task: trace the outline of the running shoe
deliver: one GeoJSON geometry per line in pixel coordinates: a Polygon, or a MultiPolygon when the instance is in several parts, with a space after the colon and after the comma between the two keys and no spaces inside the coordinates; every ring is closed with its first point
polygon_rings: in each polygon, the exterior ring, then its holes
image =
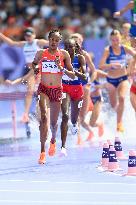
{"type": "Polygon", "coordinates": [[[63,147],[61,148],[60,157],[64,157],[62,156],[66,157],[67,156],[67,152],[66,148],[63,147]]]}
{"type": "Polygon", "coordinates": [[[38,161],[39,164],[45,164],[46,159],[45,154],[45,152],[42,152],[40,155],[40,157],[38,161]]]}
{"type": "Polygon", "coordinates": [[[56,152],[56,143],[54,143],[50,142],[50,146],[48,152],[49,156],[54,156],[56,152]]]}
{"type": "Polygon", "coordinates": [[[102,122],[98,127],[98,136],[101,137],[103,136],[104,132],[104,124],[102,122]]]}
{"type": "Polygon", "coordinates": [[[122,132],[124,132],[124,128],[122,123],[118,123],[117,126],[117,131],[122,132]]]}
{"type": "Polygon", "coordinates": [[[72,135],[76,135],[78,131],[78,129],[77,124],[72,124],[71,130],[72,134],[72,135]]]}

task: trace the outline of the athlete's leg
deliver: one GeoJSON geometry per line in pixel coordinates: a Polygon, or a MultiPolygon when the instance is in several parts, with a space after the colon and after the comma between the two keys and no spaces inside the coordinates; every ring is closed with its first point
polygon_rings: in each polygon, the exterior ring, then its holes
{"type": "Polygon", "coordinates": [[[81,125],[84,120],[87,113],[89,109],[90,103],[90,87],[86,85],[84,87],[83,85],[84,93],[83,98],[83,102],[82,107],[80,111],[80,119],[81,125]]]}
{"type": "Polygon", "coordinates": [[[39,104],[41,116],[40,119],[40,127],[39,125],[40,134],[41,150],[40,159],[39,157],[39,162],[40,164],[44,164],[45,162],[45,143],[47,139],[48,130],[48,126],[47,115],[48,111],[47,111],[49,108],[49,104],[50,106],[49,100],[47,96],[41,93],[40,95],[39,104]]]}
{"type": "Polygon", "coordinates": [[[72,126],[72,130],[71,130],[73,135],[77,134],[79,132],[79,128],[78,124],[79,126],[78,119],[79,115],[83,102],[83,100],[81,99],[79,100],[71,100],[71,118],[72,126]]]}
{"type": "Polygon", "coordinates": [[[92,127],[97,127],[100,125],[100,121],[99,123],[98,120],[100,113],[102,105],[102,102],[98,101],[94,104],[94,105],[91,117],[90,118],[89,125],[92,127]]]}
{"type": "Polygon", "coordinates": [[[33,75],[32,75],[28,78],[27,83],[27,91],[25,101],[25,111],[23,116],[22,119],[23,122],[28,122],[29,120],[29,115],[28,117],[30,108],[31,107],[32,99],[34,91],[35,83],[35,79],[33,75]]]}
{"type": "Polygon", "coordinates": [[[112,108],[116,110],[117,104],[117,95],[116,86],[115,88],[112,84],[108,83],[107,84],[106,89],[107,87],[109,97],[110,103],[112,107],[112,108]]]}
{"type": "Polygon", "coordinates": [[[58,126],[57,123],[60,110],[61,104],[61,102],[50,102],[50,126],[52,134],[51,142],[54,143],[56,141],[56,137],[57,127],[58,126]]]}
{"type": "Polygon", "coordinates": [[[47,139],[47,135],[49,127],[48,128],[48,123],[47,116],[48,110],[50,106],[50,103],[48,97],[42,93],[40,95],[39,104],[41,116],[40,119],[40,128],[39,126],[40,132],[40,136],[41,148],[41,152],[45,152],[45,143],[47,139]]]}
{"type": "Polygon", "coordinates": [[[56,136],[58,125],[57,123],[60,110],[61,104],[61,102],[53,101],[54,102],[50,102],[50,126],[52,135],[50,143],[50,146],[48,152],[49,156],[54,156],[56,152],[56,136]]]}
{"type": "Polygon", "coordinates": [[[122,81],[119,85],[117,89],[119,104],[118,102],[117,113],[117,128],[119,131],[123,131],[123,127],[122,129],[118,129],[118,124],[120,128],[120,123],[122,123],[122,118],[124,110],[124,106],[125,98],[128,88],[128,81],[126,80],[124,81],[122,81]]]}
{"type": "Polygon", "coordinates": [[[61,107],[62,115],[61,130],[61,135],[62,147],[65,148],[66,141],[68,128],[69,112],[70,101],[70,97],[69,95],[65,93],[66,94],[66,98],[63,98],[62,101],[61,107]]]}
{"type": "Polygon", "coordinates": [[[136,114],[136,94],[135,94],[131,92],[130,93],[130,101],[132,106],[135,111],[136,114]]]}
{"type": "Polygon", "coordinates": [[[81,100],[71,100],[71,120],[72,124],[76,124],[78,120],[79,113],[83,103],[83,102],[82,98],[81,100]]]}
{"type": "Polygon", "coordinates": [[[91,127],[98,127],[98,136],[101,137],[103,136],[104,132],[104,126],[102,122],[98,120],[99,116],[101,111],[102,103],[101,101],[97,101],[94,105],[94,106],[90,120],[89,124],[90,124],[91,127]]]}

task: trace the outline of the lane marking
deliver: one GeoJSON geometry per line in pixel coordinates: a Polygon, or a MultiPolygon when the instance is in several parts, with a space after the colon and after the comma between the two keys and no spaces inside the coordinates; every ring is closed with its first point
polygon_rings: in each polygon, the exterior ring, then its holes
{"type": "Polygon", "coordinates": [[[29,204],[33,203],[38,204],[64,204],[62,205],[67,204],[82,204],[97,205],[135,205],[135,202],[121,202],[117,201],[119,202],[103,201],[99,202],[95,201],[90,201],[92,202],[86,201],[42,201],[26,200],[0,200],[0,202],[5,203],[17,203],[17,204],[19,203],[24,204],[28,203],[29,204]]]}
{"type": "Polygon", "coordinates": [[[51,185],[51,183],[55,184],[53,183],[60,184],[84,184],[88,185],[86,184],[91,185],[121,185],[125,186],[124,185],[128,186],[128,185],[132,186],[132,185],[136,186],[136,183],[128,183],[124,182],[126,183],[118,182],[92,182],[76,181],[55,181],[39,180],[25,180],[21,179],[15,180],[17,179],[12,179],[10,180],[0,180],[0,183],[5,182],[20,182],[35,183],[50,183],[51,185]]]}
{"type": "Polygon", "coordinates": [[[136,192],[129,192],[131,193],[127,192],[109,192],[105,191],[107,192],[97,191],[65,191],[59,190],[61,191],[56,191],[50,190],[52,191],[44,190],[25,190],[9,189],[0,189],[0,192],[7,192],[22,193],[49,193],[64,194],[99,194],[108,195],[106,194],[115,195],[135,195],[136,197],[136,192]]]}

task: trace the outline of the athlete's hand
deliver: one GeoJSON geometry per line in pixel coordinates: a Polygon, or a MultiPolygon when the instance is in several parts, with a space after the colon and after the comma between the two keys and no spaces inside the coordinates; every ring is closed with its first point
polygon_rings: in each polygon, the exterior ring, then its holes
{"type": "Polygon", "coordinates": [[[13,80],[8,80],[8,79],[4,81],[4,84],[8,86],[13,85],[14,85],[14,80],[12,81],[13,80]]]}
{"type": "Polygon", "coordinates": [[[114,18],[119,18],[121,15],[120,11],[116,11],[118,12],[114,12],[113,15],[114,18]]]}
{"type": "Polygon", "coordinates": [[[4,81],[5,85],[12,85],[12,81],[7,79],[6,81],[5,79],[5,83],[4,81]]]}
{"type": "Polygon", "coordinates": [[[57,55],[55,59],[55,63],[57,66],[61,66],[60,61],[59,55],[58,57],[57,55]]]}
{"type": "Polygon", "coordinates": [[[61,64],[59,56],[56,56],[55,63],[58,67],[58,70],[59,68],[62,72],[64,69],[61,65],[61,64]]]}
{"type": "Polygon", "coordinates": [[[32,64],[32,68],[34,72],[35,75],[38,75],[39,73],[39,68],[38,64],[37,64],[33,62],[32,64]]]}

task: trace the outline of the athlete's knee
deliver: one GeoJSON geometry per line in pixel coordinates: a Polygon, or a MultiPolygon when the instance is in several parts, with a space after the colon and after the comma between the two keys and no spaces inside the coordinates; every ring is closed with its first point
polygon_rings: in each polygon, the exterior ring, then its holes
{"type": "Polygon", "coordinates": [[[41,120],[43,123],[47,122],[47,117],[45,113],[46,112],[41,112],[41,120]]]}
{"type": "Polygon", "coordinates": [[[28,90],[27,91],[26,95],[28,96],[32,96],[34,92],[34,90],[30,90],[32,89],[28,90]]]}
{"type": "Polygon", "coordinates": [[[65,113],[65,114],[62,115],[62,122],[63,122],[67,123],[69,119],[69,115],[65,113]]]}
{"type": "Polygon", "coordinates": [[[125,98],[124,96],[119,96],[119,103],[124,104],[125,98]]]}
{"type": "Polygon", "coordinates": [[[83,127],[85,123],[85,119],[84,118],[80,118],[80,123],[83,127]]]}
{"type": "Polygon", "coordinates": [[[57,130],[58,126],[58,124],[56,123],[50,123],[50,127],[51,131],[53,131],[57,130]]]}
{"type": "Polygon", "coordinates": [[[114,109],[115,108],[117,104],[116,100],[112,99],[110,99],[110,103],[112,108],[114,109]]]}
{"type": "Polygon", "coordinates": [[[89,124],[91,127],[95,127],[95,121],[90,121],[89,124]]]}

